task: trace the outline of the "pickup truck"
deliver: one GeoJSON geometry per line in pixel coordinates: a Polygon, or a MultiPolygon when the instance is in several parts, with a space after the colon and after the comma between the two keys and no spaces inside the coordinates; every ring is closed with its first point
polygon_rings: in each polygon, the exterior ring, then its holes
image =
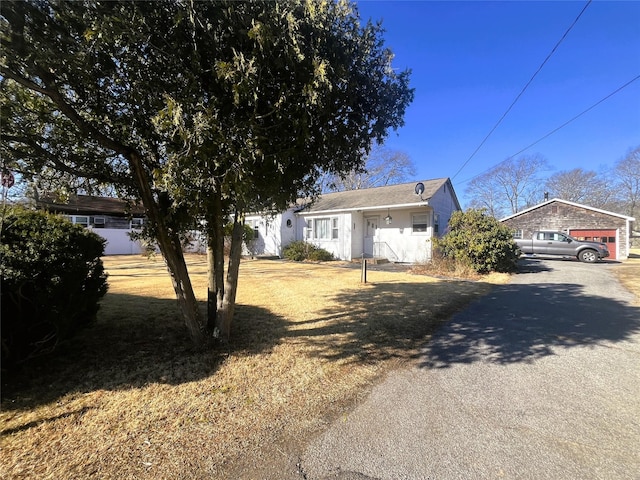
{"type": "Polygon", "coordinates": [[[514,239],[522,254],[529,255],[576,257],[583,262],[592,263],[609,256],[609,252],[606,244],[599,242],[583,241],[577,240],[566,234],[554,231],[537,231],[533,233],[532,239],[514,239]]]}

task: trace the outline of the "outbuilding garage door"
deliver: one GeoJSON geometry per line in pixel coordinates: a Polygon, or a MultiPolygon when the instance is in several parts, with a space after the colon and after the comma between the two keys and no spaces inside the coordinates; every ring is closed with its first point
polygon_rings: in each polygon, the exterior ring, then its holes
{"type": "Polygon", "coordinates": [[[569,232],[570,235],[579,240],[596,241],[606,243],[610,254],[609,259],[616,259],[617,246],[616,243],[616,230],[593,229],[589,230],[583,229],[574,229],[569,232]]]}

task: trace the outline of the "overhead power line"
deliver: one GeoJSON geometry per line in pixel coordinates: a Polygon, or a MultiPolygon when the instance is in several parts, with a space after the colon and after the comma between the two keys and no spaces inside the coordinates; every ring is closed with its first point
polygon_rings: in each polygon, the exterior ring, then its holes
{"type": "Polygon", "coordinates": [[[461,172],[472,159],[492,134],[502,122],[507,115],[527,89],[534,79],[542,69],[547,62],[555,52],[561,43],[564,41],[568,34],[578,21],[589,5],[591,4],[592,0],[588,0],[586,4],[573,22],[565,32],[539,67],[497,122],[481,142],[471,155],[463,164],[453,176],[452,181],[461,172]]]}
{"type": "Polygon", "coordinates": [[[465,183],[486,173],[508,161],[532,147],[571,123],[577,119],[624,89],[636,81],[640,79],[640,75],[638,75],[627,82],[592,105],[583,111],[549,132],[534,142],[486,170],[468,179],[459,183],[465,183]]]}

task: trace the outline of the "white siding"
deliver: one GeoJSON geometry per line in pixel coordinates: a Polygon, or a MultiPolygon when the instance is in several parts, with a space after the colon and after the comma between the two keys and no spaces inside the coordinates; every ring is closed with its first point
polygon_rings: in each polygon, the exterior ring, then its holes
{"type": "Polygon", "coordinates": [[[374,256],[384,257],[393,262],[413,263],[427,261],[431,256],[431,239],[433,232],[433,210],[429,207],[417,207],[413,209],[392,210],[373,210],[364,212],[347,212],[315,215],[305,214],[300,218],[301,223],[322,218],[338,218],[340,227],[338,240],[310,238],[308,241],[330,252],[337,258],[344,260],[354,260],[362,257],[364,249],[366,227],[365,222],[367,218],[378,217],[378,227],[373,238],[374,244],[374,256]],[[428,227],[427,232],[413,233],[412,228],[412,217],[413,213],[427,213],[428,227]],[[384,220],[388,212],[392,218],[391,224],[386,224],[384,220]]]}
{"type": "Polygon", "coordinates": [[[445,232],[453,212],[457,210],[456,206],[450,191],[449,192],[450,187],[445,183],[434,195],[429,201],[429,205],[432,207],[434,212],[439,215],[439,231],[437,236],[442,236],[445,232]]]}
{"type": "Polygon", "coordinates": [[[245,221],[254,228],[257,226],[258,238],[254,239],[253,244],[252,253],[258,255],[266,255],[282,257],[283,252],[283,248],[296,239],[298,230],[298,220],[291,208],[284,213],[271,216],[247,215],[245,221]]]}
{"type": "MultiPolygon", "coordinates": [[[[367,212],[367,216],[378,214],[380,218],[379,227],[374,239],[374,255],[387,259],[393,262],[409,263],[422,262],[430,259],[430,241],[432,234],[432,209],[423,207],[419,207],[412,209],[375,211],[367,212]],[[428,227],[426,232],[413,233],[412,228],[412,214],[427,214],[428,227]],[[388,213],[392,218],[391,224],[387,224],[384,220],[388,213]]],[[[361,230],[365,228],[363,222],[361,230]]]]}
{"type": "Polygon", "coordinates": [[[340,259],[347,260],[351,259],[351,213],[332,213],[330,214],[306,215],[301,219],[304,223],[309,222],[313,225],[314,220],[329,219],[330,222],[337,218],[338,232],[338,238],[329,238],[325,239],[319,238],[307,238],[307,241],[330,252],[335,258],[340,259]]]}
{"type": "Polygon", "coordinates": [[[128,234],[133,231],[129,229],[114,229],[98,228],[91,230],[107,241],[105,248],[105,255],[138,254],[144,253],[144,249],[140,243],[136,241],[132,241],[128,234]]]}
{"type": "Polygon", "coordinates": [[[245,218],[245,223],[252,227],[255,233],[256,231],[258,235],[250,240],[250,248],[248,251],[244,245],[243,248],[243,254],[262,255],[272,255],[276,254],[268,250],[273,242],[267,238],[267,226],[270,218],[257,215],[247,215],[245,218]]]}
{"type": "Polygon", "coordinates": [[[246,218],[259,225],[260,239],[258,239],[256,253],[282,256],[282,249],[293,240],[306,240],[330,252],[338,259],[347,260],[360,259],[365,249],[366,220],[377,217],[377,227],[373,237],[375,254],[393,262],[412,263],[430,261],[432,248],[432,237],[445,234],[452,213],[456,210],[456,203],[448,184],[444,184],[429,200],[429,205],[404,206],[397,209],[389,208],[356,210],[328,211],[316,213],[305,211],[296,214],[292,208],[272,218],[255,215],[246,218]],[[315,219],[335,219],[338,223],[338,238],[309,238],[307,224],[313,226],[315,219]],[[412,218],[414,214],[426,214],[427,226],[426,232],[414,232],[412,228],[412,218]],[[435,215],[438,216],[438,232],[435,232],[434,223],[435,215]],[[384,219],[389,214],[392,218],[391,224],[386,224],[384,219]],[[291,220],[291,226],[287,227],[287,220],[291,220]]]}

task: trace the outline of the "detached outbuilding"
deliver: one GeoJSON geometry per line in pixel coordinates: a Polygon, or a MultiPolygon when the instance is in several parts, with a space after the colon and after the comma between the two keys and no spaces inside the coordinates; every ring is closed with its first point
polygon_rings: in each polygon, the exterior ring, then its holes
{"type": "Polygon", "coordinates": [[[630,248],[631,225],[635,218],[616,213],[595,208],[560,199],[554,198],[499,220],[513,229],[515,238],[530,238],[534,231],[543,230],[557,230],[568,234],[579,240],[596,241],[606,243],[610,253],[609,259],[627,260],[630,248]]]}

